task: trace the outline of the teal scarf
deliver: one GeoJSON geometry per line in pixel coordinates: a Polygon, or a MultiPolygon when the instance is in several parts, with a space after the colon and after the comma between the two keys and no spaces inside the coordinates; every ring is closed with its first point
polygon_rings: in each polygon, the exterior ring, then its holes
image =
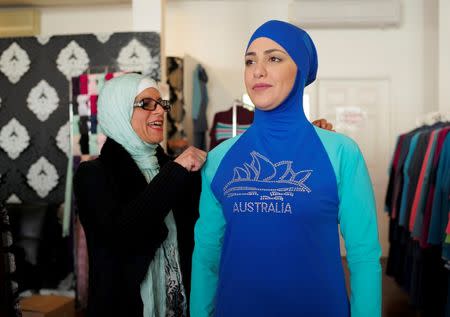
{"type": "Polygon", "coordinates": [[[98,120],[102,132],[107,136],[123,146],[132,157],[148,181],[149,181],[159,172],[159,167],[156,155],[156,149],[159,144],[149,144],[142,141],[134,131],[131,125],[131,120],[133,109],[133,103],[135,98],[138,93],[138,86],[144,76],[136,74],[126,74],[106,82],[100,93],[98,103],[98,120]]]}
{"type": "MultiPolygon", "coordinates": [[[[157,144],[149,144],[142,141],[134,131],[131,125],[134,99],[149,82],[146,78],[147,83],[143,83],[144,76],[133,74],[126,74],[109,81],[104,85],[100,93],[98,103],[98,119],[101,130],[105,135],[122,145],[134,160],[149,183],[159,172],[159,166],[156,156],[157,144]]],[[[144,305],[143,317],[155,317],[180,316],[173,314],[172,303],[176,301],[171,297],[173,285],[177,285],[182,295],[183,316],[186,312],[186,300],[181,279],[177,241],[176,226],[173,213],[169,212],[164,220],[169,232],[167,238],[156,252],[145,277],[141,284],[141,298],[144,305]]]]}

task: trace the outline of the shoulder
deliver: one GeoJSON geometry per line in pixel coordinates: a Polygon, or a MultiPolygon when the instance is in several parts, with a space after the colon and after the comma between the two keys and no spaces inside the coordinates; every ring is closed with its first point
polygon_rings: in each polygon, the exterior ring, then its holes
{"type": "Polygon", "coordinates": [[[359,147],[353,139],[343,134],[322,129],[315,127],[315,129],[324,147],[333,168],[338,186],[340,186],[343,179],[355,171],[355,168],[364,160],[359,147]]]}
{"type": "Polygon", "coordinates": [[[242,134],[222,142],[212,150],[208,154],[207,159],[202,171],[210,180],[212,179],[223,158],[230,149],[237,141],[242,135],[242,134]]]}
{"type": "Polygon", "coordinates": [[[74,183],[76,187],[80,183],[85,183],[94,181],[98,181],[102,175],[106,175],[105,168],[102,163],[99,159],[89,161],[81,162],[75,173],[74,178],[74,183]]]}
{"type": "Polygon", "coordinates": [[[330,158],[339,158],[341,159],[349,157],[353,157],[361,155],[360,149],[356,142],[351,138],[345,135],[340,133],[322,129],[317,127],[314,127],[322,143],[330,158]]]}

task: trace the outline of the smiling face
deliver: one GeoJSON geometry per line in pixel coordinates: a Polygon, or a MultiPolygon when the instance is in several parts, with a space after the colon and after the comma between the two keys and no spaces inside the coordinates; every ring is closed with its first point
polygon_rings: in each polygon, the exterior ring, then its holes
{"type": "MultiPolygon", "coordinates": [[[[147,143],[153,144],[157,144],[163,141],[163,133],[164,115],[164,111],[162,107],[158,105],[154,111],[148,111],[143,109],[139,107],[134,108],[131,120],[131,124],[133,129],[140,139],[147,143]]],[[[144,90],[135,98],[135,103],[145,98],[152,98],[155,100],[161,99],[159,91],[155,88],[148,88],[144,90]]]]}
{"type": "Polygon", "coordinates": [[[292,89],[295,82],[297,71],[297,67],[295,63],[285,50],[277,43],[269,38],[261,37],[253,41],[249,47],[245,56],[245,83],[247,91],[252,101],[258,109],[265,111],[274,109],[284,101],[292,89]]]}

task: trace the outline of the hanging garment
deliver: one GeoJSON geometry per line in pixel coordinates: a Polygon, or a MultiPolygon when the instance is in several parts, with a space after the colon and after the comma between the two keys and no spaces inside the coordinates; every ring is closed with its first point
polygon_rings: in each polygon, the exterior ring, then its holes
{"type": "Polygon", "coordinates": [[[431,171],[432,162],[434,157],[434,152],[436,144],[437,138],[437,133],[441,130],[437,129],[431,132],[424,158],[423,159],[417,186],[416,191],[413,202],[409,226],[413,238],[419,238],[422,230],[421,226],[423,222],[424,198],[428,194],[429,182],[429,175],[431,171]]]}
{"type": "Polygon", "coordinates": [[[204,68],[199,64],[194,71],[193,86],[192,112],[193,122],[194,142],[194,146],[202,150],[206,150],[205,134],[208,129],[207,122],[206,114],[206,110],[208,103],[208,98],[207,87],[208,77],[206,72],[204,68]]]}
{"type": "Polygon", "coordinates": [[[445,230],[448,220],[448,213],[450,209],[450,200],[449,202],[450,191],[450,138],[447,133],[442,149],[437,170],[437,175],[435,192],[429,232],[428,243],[437,245],[442,244],[445,238],[445,230]]]}
{"type": "MultiPolygon", "coordinates": [[[[233,126],[233,112],[231,107],[229,110],[221,112],[216,113],[214,117],[213,122],[211,129],[209,133],[210,139],[210,151],[219,144],[228,139],[232,138],[233,126]]],[[[243,133],[249,128],[253,121],[254,116],[253,112],[248,110],[241,106],[236,106],[236,118],[237,123],[236,132],[238,136],[243,133]]]]}
{"type": "Polygon", "coordinates": [[[394,277],[398,284],[408,292],[412,305],[423,312],[424,316],[443,316],[446,305],[447,293],[449,287],[447,278],[448,272],[444,269],[445,263],[442,258],[446,259],[447,247],[444,240],[446,235],[445,228],[448,223],[448,209],[450,205],[445,205],[448,201],[448,192],[437,191],[437,187],[448,188],[450,183],[450,178],[447,174],[450,164],[446,163],[445,143],[450,130],[448,123],[438,122],[430,126],[424,126],[402,135],[398,138],[391,165],[392,169],[396,168],[396,173],[390,172],[389,186],[386,195],[386,209],[390,216],[389,238],[390,246],[386,273],[394,277]],[[396,202],[393,196],[401,197],[398,212],[398,217],[395,217],[396,202]],[[403,151],[407,152],[403,165],[401,159],[403,151]],[[399,182],[401,190],[397,192],[393,189],[399,182]],[[441,210],[439,202],[443,202],[445,212],[441,210]],[[396,156],[400,156],[398,164],[394,165],[396,156]]]}
{"type": "Polygon", "coordinates": [[[430,187],[426,202],[424,214],[423,224],[422,231],[420,237],[420,244],[422,248],[429,247],[428,240],[429,227],[431,221],[432,209],[436,183],[438,162],[442,151],[443,144],[447,135],[450,131],[450,127],[442,129],[438,134],[436,147],[432,165],[431,169],[430,180],[430,187]]]}

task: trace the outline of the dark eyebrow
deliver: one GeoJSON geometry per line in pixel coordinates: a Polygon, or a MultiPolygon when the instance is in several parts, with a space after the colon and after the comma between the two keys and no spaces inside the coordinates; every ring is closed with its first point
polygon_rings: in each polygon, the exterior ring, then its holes
{"type": "Polygon", "coordinates": [[[264,50],[264,54],[268,54],[272,53],[276,51],[280,52],[284,54],[288,54],[287,53],[279,49],[270,49],[265,51],[264,50]]]}
{"type": "MultiPolygon", "coordinates": [[[[279,49],[270,49],[265,51],[264,52],[265,55],[278,51],[276,52],[280,52],[284,54],[288,54],[287,53],[279,49]]],[[[247,56],[254,56],[257,54],[254,52],[248,52],[244,55],[247,56]]]]}

